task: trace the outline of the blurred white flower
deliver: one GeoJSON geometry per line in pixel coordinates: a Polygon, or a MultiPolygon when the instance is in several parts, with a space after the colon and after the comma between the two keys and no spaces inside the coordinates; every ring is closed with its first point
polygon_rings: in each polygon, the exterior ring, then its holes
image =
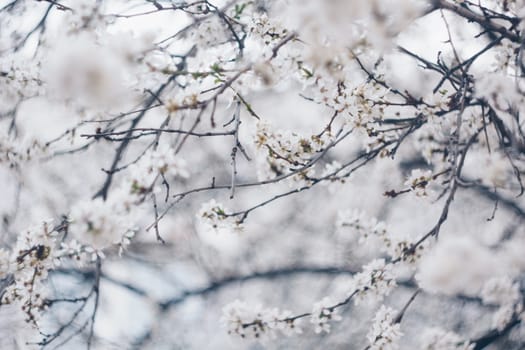
{"type": "Polygon", "coordinates": [[[477,295],[486,281],[497,273],[499,265],[494,254],[486,247],[482,245],[476,240],[467,236],[460,236],[458,237],[443,237],[437,243],[428,253],[422,257],[416,277],[419,285],[428,292],[441,293],[449,295],[463,294],[470,295],[477,295]]]}
{"type": "Polygon", "coordinates": [[[470,350],[474,349],[474,345],[467,340],[463,339],[457,334],[453,332],[448,332],[439,328],[426,328],[421,334],[421,350],[470,350]]]}
{"type": "Polygon", "coordinates": [[[138,59],[143,53],[144,47],[131,45],[130,43],[140,43],[140,40],[133,40],[124,34],[117,37],[108,36],[103,40],[98,38],[95,34],[88,32],[83,32],[73,36],[63,36],[51,50],[52,54],[48,55],[43,63],[43,80],[47,85],[50,95],[63,100],[68,100],[78,107],[102,110],[119,107],[128,101],[133,101],[135,96],[132,87],[135,81],[134,73],[137,69],[136,65],[138,59]],[[127,41],[128,45],[124,45],[127,41]]]}
{"type": "Polygon", "coordinates": [[[110,200],[106,201],[100,198],[78,203],[72,209],[69,216],[70,223],[68,228],[72,236],[80,242],[94,249],[94,253],[98,253],[109,246],[121,244],[124,239],[124,243],[128,243],[129,233],[133,231],[133,223],[123,213],[116,210],[117,207],[110,200]]]}
{"type": "Polygon", "coordinates": [[[505,277],[495,277],[487,281],[484,285],[480,293],[480,295],[484,304],[493,305],[498,305],[499,307],[493,317],[493,327],[499,330],[503,330],[508,323],[512,320],[512,317],[520,313],[523,309],[523,304],[520,290],[519,283],[514,283],[509,277],[503,276],[505,277]]]}

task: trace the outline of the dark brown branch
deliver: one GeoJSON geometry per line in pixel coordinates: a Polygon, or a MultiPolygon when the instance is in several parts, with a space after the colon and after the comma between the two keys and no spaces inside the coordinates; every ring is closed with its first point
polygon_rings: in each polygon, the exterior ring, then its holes
{"type": "Polygon", "coordinates": [[[450,2],[446,0],[433,0],[433,4],[436,8],[445,9],[450,11],[460,16],[465,18],[470,21],[478,23],[482,27],[489,31],[498,33],[502,35],[512,41],[516,43],[521,43],[520,37],[509,29],[503,26],[492,21],[485,16],[478,14],[466,7],[450,2]]]}

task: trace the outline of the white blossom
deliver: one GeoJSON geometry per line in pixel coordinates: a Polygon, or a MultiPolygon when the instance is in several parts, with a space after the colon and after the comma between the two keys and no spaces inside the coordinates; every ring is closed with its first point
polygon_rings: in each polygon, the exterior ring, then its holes
{"type": "Polygon", "coordinates": [[[224,43],[230,34],[228,30],[227,26],[219,16],[212,16],[207,19],[201,22],[195,29],[190,32],[189,39],[190,40],[200,46],[205,47],[213,46],[224,43]]]}
{"type": "Polygon", "coordinates": [[[314,304],[311,314],[310,321],[314,326],[315,333],[320,333],[322,332],[329,333],[331,329],[331,322],[336,321],[340,321],[342,318],[338,313],[336,308],[334,306],[335,304],[331,298],[325,297],[320,301],[314,304]]]}
{"type": "Polygon", "coordinates": [[[392,350],[400,348],[397,343],[403,334],[400,329],[400,324],[394,321],[397,313],[397,312],[391,308],[384,305],[382,305],[377,312],[374,317],[372,328],[367,335],[367,338],[370,343],[370,349],[377,350],[392,350]]]}
{"type": "Polygon", "coordinates": [[[10,167],[18,166],[25,162],[28,162],[34,159],[39,159],[46,155],[48,148],[35,138],[26,138],[23,140],[14,140],[8,136],[2,137],[0,135],[0,163],[6,163],[10,167]]]}
{"type": "Polygon", "coordinates": [[[476,92],[478,96],[485,99],[495,108],[499,110],[507,110],[508,108],[512,108],[523,103],[523,98],[516,88],[515,84],[511,82],[512,78],[500,73],[494,73],[492,74],[485,74],[478,79],[476,83],[476,92]]]}
{"type": "Polygon", "coordinates": [[[127,175],[120,187],[122,197],[120,200],[126,206],[139,203],[144,200],[144,196],[150,193],[159,193],[161,190],[161,184],[170,177],[181,179],[185,179],[189,177],[189,173],[185,159],[175,155],[175,150],[167,144],[162,144],[157,149],[146,152],[137,163],[131,165],[127,175]]]}
{"type": "Polygon", "coordinates": [[[520,292],[518,283],[514,283],[510,278],[506,277],[494,277],[486,282],[481,290],[480,295],[484,303],[490,305],[496,305],[513,304],[517,302],[520,298],[520,292]]]}
{"type": "Polygon", "coordinates": [[[102,111],[121,106],[130,100],[134,101],[134,95],[131,87],[134,82],[133,73],[136,69],[136,55],[140,55],[140,50],[129,50],[127,46],[122,45],[123,38],[110,38],[100,39],[94,34],[87,32],[83,32],[73,36],[64,36],[53,49],[52,54],[44,59],[43,79],[50,95],[58,99],[70,101],[73,105],[79,108],[88,108],[95,111],[102,111]]]}
{"type": "Polygon", "coordinates": [[[338,232],[342,237],[349,238],[354,236],[358,238],[358,244],[368,244],[374,246],[378,245],[380,249],[394,259],[402,258],[404,261],[415,262],[419,254],[413,254],[409,257],[404,255],[405,251],[410,244],[406,239],[402,239],[394,235],[389,231],[386,223],[381,221],[376,218],[368,216],[365,212],[357,209],[351,210],[339,210],[337,218],[336,225],[338,232]]]}
{"type": "Polygon", "coordinates": [[[269,336],[273,338],[279,333],[285,335],[298,334],[302,332],[300,325],[300,319],[293,318],[290,311],[281,311],[277,308],[267,309],[263,308],[260,304],[251,305],[236,299],[235,301],[223,307],[221,321],[227,328],[229,334],[236,335],[243,338],[248,337],[260,338],[264,336],[269,336]]]}
{"type": "Polygon", "coordinates": [[[45,302],[47,293],[45,281],[50,271],[59,265],[60,252],[58,248],[57,240],[57,233],[53,230],[51,221],[46,221],[39,225],[35,226],[21,232],[17,240],[16,245],[12,252],[9,261],[6,261],[5,251],[3,250],[2,265],[8,264],[7,271],[1,272],[12,274],[13,282],[6,287],[1,296],[0,304],[14,304],[19,306],[25,315],[27,322],[33,325],[37,325],[41,316],[41,312],[47,307],[45,302]]]}
{"type": "Polygon", "coordinates": [[[213,199],[203,204],[202,205],[196,216],[199,222],[203,224],[207,228],[211,230],[218,231],[224,230],[227,231],[240,231],[243,227],[237,218],[229,215],[227,209],[223,207],[223,205],[217,202],[213,199]]]}
{"type": "Polygon", "coordinates": [[[493,327],[501,331],[512,319],[516,315],[520,313],[523,309],[522,299],[519,287],[519,283],[514,283],[509,277],[494,277],[486,282],[481,290],[480,295],[484,304],[493,305],[498,305],[499,309],[495,313],[493,317],[493,327]]]}
{"type": "Polygon", "coordinates": [[[469,341],[462,338],[457,334],[453,332],[448,332],[439,328],[435,327],[425,329],[421,334],[421,350],[473,350],[475,345],[469,342],[469,341]]]}
{"type": "Polygon", "coordinates": [[[296,182],[307,184],[309,183],[308,178],[314,175],[315,171],[309,163],[314,159],[315,155],[322,151],[324,147],[328,145],[332,137],[329,133],[325,133],[321,136],[317,135],[306,136],[284,130],[273,131],[268,121],[260,121],[257,125],[257,132],[255,138],[255,143],[261,154],[264,155],[258,171],[259,178],[263,180],[292,173],[295,173],[291,178],[296,182]]]}
{"type": "Polygon", "coordinates": [[[105,201],[99,197],[90,201],[81,202],[73,207],[69,216],[69,231],[74,238],[83,244],[92,248],[94,256],[102,252],[106,248],[113,245],[129,244],[129,238],[134,230],[134,225],[127,220],[126,213],[118,211],[117,203],[113,203],[111,200],[105,201]]]}
{"type": "Polygon", "coordinates": [[[415,169],[411,171],[411,172],[405,183],[405,185],[419,197],[425,197],[434,193],[430,188],[430,185],[434,179],[432,173],[433,172],[429,170],[415,169]]]}
{"type": "Polygon", "coordinates": [[[350,294],[355,294],[353,298],[355,304],[357,305],[364,301],[372,302],[381,301],[385,296],[389,295],[393,288],[397,285],[392,265],[386,263],[384,259],[375,259],[363,267],[363,271],[354,275],[350,288],[350,294]]]}
{"type": "Polygon", "coordinates": [[[3,100],[3,104],[0,108],[0,111],[15,107],[14,106],[13,102],[17,101],[20,97],[25,98],[35,97],[43,92],[38,61],[34,60],[32,61],[22,58],[7,60],[9,59],[0,59],[0,96],[3,100]]]}
{"type": "MultiPolygon", "coordinates": [[[[231,336],[249,339],[239,347],[304,347],[304,339],[273,339],[302,333],[307,328],[321,340],[307,345],[322,348],[341,343],[335,332],[343,309],[354,303],[346,324],[366,336],[367,349],[473,350],[475,339],[486,339],[497,333],[520,345],[525,335],[522,285],[525,268],[523,225],[515,218],[522,214],[521,179],[525,166],[522,116],[525,112],[525,0],[402,0],[253,0],[147,0],[138,2],[82,0],[45,1],[9,0],[0,6],[0,195],[0,349],[39,347],[111,346],[107,345],[197,348],[232,348],[224,334],[214,334],[217,318],[210,302],[234,294],[275,301],[278,308],[236,300],[224,306],[221,321],[231,336]],[[466,297],[469,313],[452,313],[446,323],[461,326],[462,335],[425,325],[421,316],[403,323],[418,339],[401,339],[401,313],[379,303],[396,292],[398,281],[415,281],[431,301],[414,314],[435,315],[434,299],[452,303],[455,297],[466,297]],[[218,201],[230,184],[238,190],[228,203],[218,201]],[[107,318],[126,305],[130,320],[107,318]],[[153,344],[135,344],[136,328],[147,331],[142,339],[153,344]],[[370,324],[361,320],[369,311],[376,311],[370,324]],[[58,224],[40,219],[49,216],[62,218],[58,224]],[[20,230],[35,217],[40,224],[20,230]],[[374,214],[350,207],[373,208],[374,214]],[[243,231],[249,213],[250,228],[243,231]],[[201,298],[215,292],[219,298],[201,298]],[[104,321],[113,327],[101,331],[104,321]],[[239,107],[232,120],[232,105],[239,107]],[[121,256],[133,241],[133,249],[121,256]]],[[[431,326],[442,318],[426,318],[431,326]]]]}
{"type": "Polygon", "coordinates": [[[458,294],[477,295],[485,282],[497,273],[498,264],[495,260],[495,257],[488,248],[482,245],[476,240],[467,236],[458,236],[456,237],[444,237],[438,241],[435,247],[422,257],[416,278],[420,286],[424,289],[430,292],[452,295],[458,294]]]}

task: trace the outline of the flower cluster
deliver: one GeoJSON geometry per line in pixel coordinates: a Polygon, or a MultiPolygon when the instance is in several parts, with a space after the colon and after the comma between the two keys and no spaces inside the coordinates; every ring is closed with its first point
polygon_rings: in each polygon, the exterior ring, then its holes
{"type": "Polygon", "coordinates": [[[383,222],[379,221],[375,218],[368,217],[366,213],[357,209],[351,210],[342,210],[338,212],[338,215],[336,225],[338,229],[346,234],[356,235],[360,244],[366,243],[371,237],[377,237],[384,241],[385,246],[390,246],[391,241],[387,233],[386,224],[383,222]]]}
{"type": "Polygon", "coordinates": [[[20,59],[15,61],[0,60],[0,98],[6,102],[11,102],[16,101],[20,98],[26,98],[35,96],[41,93],[42,88],[41,87],[42,83],[40,79],[38,70],[35,64],[20,59]]]}
{"type": "MultiPolygon", "coordinates": [[[[253,267],[276,268],[292,262],[291,273],[310,271],[310,261],[339,261],[329,256],[338,245],[323,226],[348,193],[342,193],[321,209],[306,206],[301,214],[294,208],[261,218],[260,226],[298,218],[312,220],[301,223],[317,235],[310,237],[293,221],[277,252],[263,227],[247,237],[238,234],[247,215],[286,197],[320,184],[363,179],[352,174],[387,156],[393,160],[376,174],[391,172],[388,181],[426,159],[428,165],[412,171],[399,185],[403,190],[384,193],[392,198],[404,193],[430,198],[441,185],[447,199],[436,224],[414,210],[408,221],[399,220],[404,236],[419,231],[418,241],[397,235],[383,222],[358,210],[339,212],[337,227],[343,243],[378,244],[377,260],[365,261],[361,271],[350,276],[338,266],[322,265],[317,273],[345,272],[337,278],[345,298],[324,298],[300,314],[235,301],[224,308],[223,321],[232,335],[260,338],[301,333],[300,320],[308,320],[315,333],[329,333],[340,319],[341,305],[383,301],[394,289],[404,267],[419,267],[415,278],[421,289],[450,296],[467,295],[497,308],[489,335],[525,320],[521,284],[525,263],[520,250],[523,233],[519,225],[485,235],[469,236],[469,232],[511,221],[506,210],[522,215],[519,200],[513,200],[507,190],[522,190],[520,173],[524,170],[522,120],[525,103],[524,54],[525,0],[445,1],[332,0],[327,2],[294,0],[216,1],[150,0],[131,6],[124,0],[108,6],[89,0],[65,1],[66,5],[50,0],[34,6],[30,1],[10,1],[0,9],[0,131],[10,130],[0,138],[0,167],[0,175],[9,175],[7,192],[17,194],[13,203],[2,204],[6,231],[16,232],[24,216],[60,210],[74,196],[85,196],[93,184],[81,185],[64,175],[71,165],[57,156],[107,155],[116,148],[104,186],[89,200],[73,203],[62,223],[54,227],[48,222],[0,241],[0,303],[21,307],[30,324],[38,325],[39,312],[46,308],[46,276],[58,266],[75,262],[80,266],[96,262],[99,271],[102,257],[130,244],[138,225],[137,211],[149,210],[159,242],[159,222],[169,230],[176,226],[186,233],[189,223],[183,212],[195,205],[179,205],[192,194],[204,196],[226,186],[194,186],[209,177],[224,183],[224,174],[210,168],[190,181],[188,167],[179,151],[206,165],[225,159],[233,139],[231,183],[243,191],[230,210],[213,199],[203,204],[195,216],[199,239],[218,251],[195,250],[203,269],[223,257],[235,258],[244,273],[253,267]],[[448,220],[458,220],[450,208],[473,202],[461,194],[466,186],[475,194],[496,201],[488,225],[451,231],[448,220]],[[438,53],[409,51],[415,40],[426,40],[423,19],[446,10],[441,31],[450,38],[438,53]],[[118,31],[144,21],[151,16],[174,19],[175,27],[165,26],[140,39],[118,31]],[[240,143],[258,148],[258,182],[251,166],[234,157],[238,148],[250,160],[240,143]],[[31,163],[26,172],[22,165],[68,138],[76,142],[46,158],[52,165],[31,163]],[[266,123],[265,115],[287,115],[286,130],[279,130],[266,123]],[[458,22],[466,19],[481,31],[457,36],[458,22]],[[292,95],[303,99],[296,105],[266,103],[266,98],[286,99],[292,95]],[[54,134],[49,143],[16,139],[34,133],[44,138],[48,131],[54,134]],[[246,139],[245,126],[251,127],[251,116],[260,121],[251,144],[246,139]],[[66,130],[36,130],[35,118],[62,127],[66,130]],[[170,186],[179,179],[186,189],[170,197],[170,186]],[[60,181],[65,191],[52,191],[42,185],[60,181]],[[272,190],[271,199],[257,192],[263,184],[272,190]],[[166,196],[159,214],[157,196],[164,189],[166,196]],[[281,179],[296,187],[281,193],[281,179]],[[227,122],[233,101],[238,108],[232,121],[227,122]],[[319,133],[304,131],[311,120],[319,133]],[[140,156],[129,164],[125,157],[140,152],[140,156]],[[98,128],[95,134],[81,133],[92,126],[98,128]],[[243,211],[246,197],[253,203],[243,211]],[[75,144],[80,137],[87,141],[81,146],[75,144]],[[449,14],[460,14],[447,24],[449,14]],[[169,217],[171,208],[178,208],[174,217],[169,217]],[[147,199],[153,199],[153,206],[146,208],[147,199]],[[462,42],[475,36],[480,41],[462,42]]],[[[400,315],[386,305],[379,307],[367,336],[371,349],[395,349],[401,335],[400,320],[409,303],[400,315]]],[[[87,298],[97,297],[77,310],[68,324],[62,322],[55,338],[62,344],[91,326],[88,345],[101,334],[94,334],[99,295],[98,280],[87,298]],[[85,305],[95,306],[84,327],[76,317],[86,313],[85,305]]],[[[422,349],[469,350],[475,346],[455,333],[431,328],[423,340],[422,349]]],[[[404,197],[382,207],[382,212],[397,218],[414,207],[404,197]]],[[[170,256],[185,260],[188,246],[163,247],[170,256]]],[[[220,277],[235,270],[226,264],[209,266],[220,277]]],[[[158,253],[142,243],[138,252],[147,259],[158,253]]],[[[260,272],[238,278],[262,280],[260,272]]],[[[42,331],[42,343],[56,339],[42,331]]],[[[317,192],[303,198],[320,200],[317,192]]],[[[480,216],[485,203],[475,203],[480,216]]],[[[364,176],[367,188],[375,177],[364,176]]],[[[215,289],[214,279],[206,280],[215,289]]]]}
{"type": "Polygon", "coordinates": [[[419,285],[428,292],[439,293],[450,295],[464,294],[474,296],[478,295],[485,282],[493,276],[498,274],[498,266],[497,256],[488,248],[482,245],[479,241],[467,236],[461,236],[457,237],[443,237],[437,243],[428,253],[423,256],[419,265],[419,272],[415,275],[419,285]]]}
{"type": "Polygon", "coordinates": [[[374,131],[374,127],[372,124],[383,119],[384,113],[385,95],[389,92],[378,84],[368,83],[355,86],[346,86],[351,83],[331,82],[331,81],[322,84],[320,80],[317,84],[318,89],[316,94],[314,95],[314,99],[332,108],[339,113],[344,112],[345,119],[352,127],[364,130],[367,135],[372,135],[374,131]]]}
{"type": "Polygon", "coordinates": [[[50,54],[44,58],[44,64],[42,70],[42,78],[45,84],[47,94],[61,101],[68,101],[73,106],[81,110],[88,110],[80,114],[93,115],[89,111],[98,112],[111,110],[122,106],[137,96],[133,93],[141,86],[136,86],[134,74],[139,73],[143,68],[139,63],[145,52],[151,45],[148,38],[135,38],[131,35],[102,33],[83,31],[74,35],[66,35],[55,42],[50,54]]]}
{"type": "Polygon", "coordinates": [[[510,170],[511,164],[505,154],[498,152],[494,152],[490,155],[482,150],[477,150],[476,152],[472,152],[470,159],[468,159],[466,165],[471,167],[464,172],[468,177],[476,180],[491,188],[506,189],[513,187],[513,178],[510,170]],[[482,172],[474,172],[474,168],[480,166],[485,170],[482,172]]]}
{"type": "Polygon", "coordinates": [[[384,305],[382,305],[374,316],[372,328],[366,336],[370,343],[370,349],[375,350],[392,350],[400,348],[397,343],[403,334],[400,330],[400,325],[395,319],[397,312],[391,308],[384,305]]]}
{"type": "Polygon", "coordinates": [[[147,152],[137,163],[130,166],[129,174],[122,184],[121,188],[134,199],[133,202],[140,202],[147,193],[159,193],[160,187],[156,185],[158,178],[166,179],[168,176],[186,179],[189,177],[186,161],[182,158],[175,155],[175,150],[168,145],[163,144],[156,149],[147,152]]]}
{"type": "Polygon", "coordinates": [[[467,340],[462,339],[459,335],[453,332],[448,332],[439,328],[428,328],[422,333],[421,338],[421,350],[474,350],[474,345],[467,340]]]}
{"type": "Polygon", "coordinates": [[[50,220],[39,226],[32,227],[22,232],[19,236],[15,246],[10,254],[5,250],[0,251],[0,276],[12,276],[12,282],[6,288],[1,296],[0,304],[15,304],[19,305],[26,316],[26,321],[34,325],[36,325],[40,317],[40,313],[46,308],[46,289],[44,283],[49,271],[59,265],[60,251],[57,241],[57,232],[53,229],[50,220]]]}
{"type": "Polygon", "coordinates": [[[26,140],[25,142],[15,141],[7,137],[3,138],[0,138],[0,163],[6,163],[10,167],[14,167],[22,163],[44,155],[46,151],[46,147],[37,140],[36,139],[30,140],[26,140]]]}
{"type": "Polygon", "coordinates": [[[223,315],[221,319],[222,323],[226,325],[229,334],[234,334],[243,338],[250,337],[260,338],[264,336],[274,337],[279,333],[289,336],[296,333],[299,334],[303,332],[300,326],[300,319],[292,318],[290,311],[281,311],[275,308],[271,309],[266,309],[259,305],[250,305],[239,300],[237,300],[223,307],[223,315]]]}
{"type": "Polygon", "coordinates": [[[102,12],[104,7],[103,4],[94,4],[88,0],[79,0],[75,2],[74,11],[67,11],[67,25],[72,32],[81,31],[84,29],[94,30],[99,27],[105,25],[109,20],[108,16],[104,16],[102,12]]]}
{"type": "Polygon", "coordinates": [[[200,47],[207,47],[219,45],[225,42],[231,35],[231,33],[229,33],[226,25],[219,16],[212,16],[207,19],[201,22],[194,30],[190,32],[190,35],[189,39],[200,47]]]}
{"type": "Polygon", "coordinates": [[[265,153],[264,163],[259,172],[259,177],[263,179],[294,173],[292,178],[296,181],[307,181],[313,175],[314,171],[310,164],[316,154],[320,152],[329,144],[331,136],[328,132],[320,136],[318,135],[305,136],[286,131],[273,131],[268,123],[264,122],[259,122],[255,142],[257,147],[265,153]]]}
{"type": "Polygon", "coordinates": [[[48,307],[46,280],[49,272],[61,265],[65,261],[74,261],[81,266],[91,262],[99,257],[104,257],[103,250],[111,245],[116,244],[122,248],[129,244],[134,232],[129,229],[128,220],[120,217],[114,206],[110,201],[106,202],[101,199],[96,199],[92,201],[81,203],[72,208],[69,218],[70,222],[65,222],[55,227],[51,221],[45,221],[41,225],[35,226],[21,232],[12,250],[0,249],[0,278],[8,282],[0,297],[0,304],[10,304],[19,305],[26,316],[26,321],[37,327],[42,312],[48,307]],[[61,229],[68,234],[60,236],[61,229]]]}
{"type": "MultiPolygon", "coordinates": [[[[97,198],[92,200],[79,203],[73,207],[68,217],[70,221],[68,227],[70,233],[77,241],[86,246],[87,251],[92,253],[92,258],[94,261],[97,257],[104,257],[103,250],[111,246],[116,245],[122,248],[128,245],[135,232],[133,221],[128,218],[128,213],[122,210],[120,201],[116,201],[109,199],[105,202],[102,198],[97,198]]],[[[76,244],[74,247],[68,246],[67,249],[75,251],[77,249],[76,244]]]]}
{"type": "Polygon", "coordinates": [[[330,322],[335,321],[339,321],[343,318],[337,313],[337,309],[334,307],[335,303],[329,297],[325,297],[320,301],[314,304],[312,309],[310,321],[315,327],[314,332],[319,333],[324,332],[329,333],[331,329],[331,325],[330,322]]]}
{"type": "Polygon", "coordinates": [[[338,232],[346,237],[349,235],[358,237],[358,244],[369,244],[374,246],[379,245],[381,251],[387,254],[394,260],[400,259],[406,262],[414,264],[421,256],[421,250],[423,246],[418,250],[410,254],[406,254],[411,244],[409,240],[405,238],[396,236],[389,231],[385,222],[380,221],[376,218],[367,216],[366,212],[356,209],[351,210],[339,210],[336,225],[338,232]]]}
{"type": "MultiPolygon", "coordinates": [[[[64,260],[64,258],[68,258],[69,260],[74,262],[76,266],[80,267],[84,267],[92,263],[96,259],[97,255],[92,247],[88,245],[82,244],[76,239],[69,239],[71,240],[61,241],[60,246],[59,254],[62,260],[64,260]]],[[[98,256],[103,257],[104,255],[101,251],[98,256]]]]}
{"type": "MultiPolygon", "coordinates": [[[[343,178],[337,178],[337,174],[342,167],[342,164],[336,160],[335,160],[331,162],[326,164],[325,165],[324,169],[321,175],[322,178],[327,178],[327,176],[331,183],[332,182],[336,182],[345,183],[345,179],[343,178]]],[[[321,183],[325,185],[326,185],[326,182],[321,183]]]]}
{"type": "Polygon", "coordinates": [[[512,83],[512,77],[499,73],[491,73],[479,77],[476,83],[476,93],[479,97],[485,99],[494,109],[502,111],[506,111],[517,106],[522,106],[524,99],[521,93],[514,83],[512,83]]]}
{"type": "Polygon", "coordinates": [[[353,299],[356,305],[364,301],[380,301],[392,291],[397,286],[392,264],[387,264],[384,259],[377,259],[364,266],[362,272],[355,274],[351,282],[350,290],[351,294],[355,294],[353,299]]]}
{"type": "MultiPolygon", "coordinates": [[[[290,312],[281,312],[277,309],[264,309],[260,306],[250,307],[244,302],[236,301],[223,308],[223,321],[227,326],[230,334],[235,334],[245,337],[249,335],[259,337],[263,334],[273,334],[276,329],[288,335],[294,332],[299,334],[301,330],[297,328],[298,321],[305,315],[292,317],[290,312]]],[[[386,265],[385,260],[375,260],[363,267],[363,272],[356,274],[350,284],[350,293],[346,302],[353,298],[356,305],[365,299],[374,296],[374,300],[382,300],[396,285],[391,265],[386,265]]],[[[310,321],[313,325],[315,333],[330,333],[332,321],[340,321],[342,318],[337,309],[342,304],[334,302],[331,298],[326,297],[314,304],[310,316],[310,321]]],[[[398,329],[394,324],[389,331],[386,326],[378,324],[374,330],[380,329],[383,334],[381,342],[388,342],[388,339],[394,339],[398,329]]],[[[375,349],[382,349],[380,346],[375,349]]]]}
{"type": "Polygon", "coordinates": [[[405,187],[406,186],[418,197],[426,197],[432,195],[433,191],[431,190],[430,185],[434,179],[432,173],[433,172],[429,170],[415,169],[411,171],[411,172],[405,183],[405,187]]]}
{"type": "Polygon", "coordinates": [[[487,281],[484,285],[480,293],[483,303],[489,305],[498,305],[499,307],[493,317],[493,327],[501,331],[511,321],[513,317],[519,314],[523,311],[523,304],[521,294],[519,288],[519,283],[514,283],[509,277],[496,277],[487,281]]]}
{"type": "Polygon", "coordinates": [[[493,64],[494,71],[505,72],[513,74],[512,71],[516,69],[516,65],[515,56],[519,49],[519,45],[512,42],[506,39],[503,39],[500,46],[496,47],[496,53],[493,64]]]}
{"type": "Polygon", "coordinates": [[[223,230],[231,232],[232,231],[240,231],[243,227],[241,222],[233,216],[229,215],[227,211],[222,204],[218,203],[213,199],[203,204],[198,212],[196,216],[198,221],[203,224],[206,229],[218,232],[223,230]]]}
{"type": "Polygon", "coordinates": [[[280,22],[276,21],[271,21],[266,12],[261,14],[254,14],[248,22],[248,31],[251,35],[251,39],[252,38],[260,39],[265,45],[269,45],[270,43],[277,42],[283,38],[287,35],[288,31],[280,22]]]}
{"type": "Polygon", "coordinates": [[[187,109],[195,108],[200,102],[199,97],[201,89],[206,85],[207,79],[200,77],[200,85],[193,83],[194,84],[189,84],[182,89],[178,89],[176,93],[168,99],[165,105],[166,110],[172,115],[180,110],[187,109]]]}

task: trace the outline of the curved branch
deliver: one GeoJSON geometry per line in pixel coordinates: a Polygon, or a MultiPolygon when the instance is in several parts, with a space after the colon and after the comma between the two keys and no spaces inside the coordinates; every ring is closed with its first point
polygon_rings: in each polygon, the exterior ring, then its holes
{"type": "Polygon", "coordinates": [[[488,31],[492,32],[496,32],[502,35],[506,38],[512,41],[517,43],[521,43],[520,37],[516,34],[512,32],[507,28],[499,24],[495,23],[486,17],[476,13],[470,10],[469,8],[455,4],[445,0],[433,0],[433,4],[436,9],[445,9],[450,11],[472,22],[475,22],[488,31]]]}

